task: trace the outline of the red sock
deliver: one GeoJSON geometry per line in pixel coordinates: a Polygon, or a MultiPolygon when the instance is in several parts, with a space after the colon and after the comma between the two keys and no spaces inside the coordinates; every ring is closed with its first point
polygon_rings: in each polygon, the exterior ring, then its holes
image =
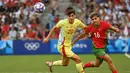
{"type": "Polygon", "coordinates": [[[92,67],[94,66],[89,62],[89,63],[84,64],[83,68],[92,67]]]}
{"type": "Polygon", "coordinates": [[[118,73],[116,70],[111,73],[118,73]]]}

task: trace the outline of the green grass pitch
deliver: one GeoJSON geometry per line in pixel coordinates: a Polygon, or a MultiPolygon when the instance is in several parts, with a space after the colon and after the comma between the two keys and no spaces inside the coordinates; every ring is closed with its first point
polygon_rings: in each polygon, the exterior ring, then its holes
{"type": "MultiPolygon", "coordinates": [[[[59,55],[9,55],[7,56],[0,56],[0,73],[51,73],[48,70],[47,65],[46,67],[45,63],[47,60],[52,61],[53,61],[61,59],[61,56],[59,55]]],[[[112,56],[113,62],[115,65],[119,73],[130,73],[130,59],[128,58],[123,54],[110,54],[111,58],[112,56]]],[[[75,68],[75,64],[71,59],[70,62],[68,66],[68,67],[57,66],[53,67],[53,71],[55,71],[52,73],[77,73],[76,66],[75,68]]],[[[89,68],[85,69],[85,73],[111,73],[111,72],[108,67],[106,62],[102,62],[104,63],[98,68],[89,68]]],[[[82,61],[85,63],[95,59],[95,56],[91,54],[79,54],[79,57],[80,55],[82,61]]]]}

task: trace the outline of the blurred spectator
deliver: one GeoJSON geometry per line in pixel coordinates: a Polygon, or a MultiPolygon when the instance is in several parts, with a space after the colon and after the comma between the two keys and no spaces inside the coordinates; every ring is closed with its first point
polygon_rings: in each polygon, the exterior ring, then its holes
{"type": "Polygon", "coordinates": [[[9,40],[8,31],[4,31],[3,33],[2,31],[2,35],[1,40],[4,41],[9,40]]]}
{"type": "MultiPolygon", "coordinates": [[[[19,29],[18,34],[17,36],[19,36],[19,38],[23,38],[24,39],[24,35],[26,34],[27,31],[27,26],[26,25],[23,25],[21,28],[21,29],[19,29]]],[[[17,38],[18,38],[18,37],[17,38]]]]}
{"type": "Polygon", "coordinates": [[[9,38],[13,40],[15,40],[17,35],[17,33],[14,27],[15,26],[12,26],[10,31],[9,32],[9,38]]]}
{"type": "Polygon", "coordinates": [[[7,21],[6,23],[1,26],[2,32],[6,32],[4,31],[9,32],[9,25],[7,21]]]}
{"type": "Polygon", "coordinates": [[[1,41],[2,34],[1,25],[1,21],[0,23],[0,39],[1,41]]]}
{"type": "Polygon", "coordinates": [[[55,23],[58,23],[60,19],[60,15],[56,15],[55,19],[55,23]]]}
{"type": "Polygon", "coordinates": [[[52,10],[51,13],[48,14],[49,24],[49,29],[51,29],[55,24],[55,10],[52,10]]]}
{"type": "Polygon", "coordinates": [[[52,10],[57,11],[58,9],[58,0],[50,0],[50,10],[52,10]]]}
{"type": "Polygon", "coordinates": [[[32,0],[32,3],[33,5],[38,2],[41,2],[43,0],[32,0]]]}
{"type": "Polygon", "coordinates": [[[116,37],[116,33],[115,32],[109,31],[108,36],[109,39],[118,39],[116,37]]]}
{"type": "Polygon", "coordinates": [[[32,29],[37,29],[37,28],[39,25],[39,18],[36,17],[36,14],[33,14],[30,21],[31,23],[30,24],[32,29]]]}
{"type": "MultiPolygon", "coordinates": [[[[75,10],[76,10],[77,14],[78,15],[76,15],[78,19],[80,19],[83,23],[85,21],[84,17],[85,19],[85,13],[86,15],[85,11],[86,9],[85,4],[85,0],[71,0],[72,5],[75,10]]],[[[71,10],[71,7],[66,8],[69,9],[70,8],[71,10]]]]}
{"type": "Polygon", "coordinates": [[[33,4],[32,0],[26,0],[25,4],[27,5],[25,6],[31,6],[33,4]]]}
{"type": "MultiPolygon", "coordinates": [[[[60,38],[59,37],[60,29],[58,27],[55,31],[56,39],[60,38]]],[[[55,20],[55,24],[59,22],[60,18],[60,16],[58,15],[56,15],[55,20]]]]}
{"type": "Polygon", "coordinates": [[[50,0],[43,0],[43,2],[46,6],[47,5],[50,3],[50,0]]]}
{"type": "Polygon", "coordinates": [[[35,31],[33,30],[32,29],[30,25],[27,29],[27,31],[25,35],[24,36],[25,39],[30,40],[35,40],[37,36],[35,31]]]}
{"type": "Polygon", "coordinates": [[[6,4],[7,10],[6,8],[7,12],[13,12],[14,10],[14,6],[15,2],[14,1],[16,0],[5,0],[7,1],[6,4]]]}
{"type": "Polygon", "coordinates": [[[0,7],[3,7],[4,5],[4,0],[0,0],[0,7]]]}
{"type": "Polygon", "coordinates": [[[5,11],[4,4],[4,0],[0,0],[0,12],[4,12],[5,11]]]}
{"type": "Polygon", "coordinates": [[[127,39],[128,36],[128,32],[129,34],[128,29],[128,25],[125,25],[124,28],[123,34],[127,39]]]}
{"type": "Polygon", "coordinates": [[[16,36],[16,40],[22,40],[21,36],[20,38],[20,33],[17,33],[16,36]]]}
{"type": "Polygon", "coordinates": [[[37,34],[38,39],[44,39],[45,37],[45,28],[39,27],[39,30],[37,34]]]}

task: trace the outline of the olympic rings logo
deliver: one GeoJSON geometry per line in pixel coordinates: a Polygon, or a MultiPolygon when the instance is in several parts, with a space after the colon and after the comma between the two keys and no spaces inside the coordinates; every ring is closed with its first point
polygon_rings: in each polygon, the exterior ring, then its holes
{"type": "Polygon", "coordinates": [[[27,50],[31,51],[32,50],[37,50],[40,46],[40,44],[36,42],[35,43],[33,42],[29,43],[25,43],[24,46],[27,50]]]}

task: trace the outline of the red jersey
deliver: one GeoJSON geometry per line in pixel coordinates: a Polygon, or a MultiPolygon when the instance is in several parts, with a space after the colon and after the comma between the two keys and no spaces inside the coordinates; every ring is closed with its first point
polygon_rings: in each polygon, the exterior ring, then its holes
{"type": "Polygon", "coordinates": [[[86,29],[86,34],[90,33],[91,35],[92,41],[95,47],[98,48],[104,48],[107,43],[106,44],[107,36],[107,30],[112,26],[106,22],[102,21],[100,21],[100,25],[96,27],[92,24],[89,25],[86,29]]]}

